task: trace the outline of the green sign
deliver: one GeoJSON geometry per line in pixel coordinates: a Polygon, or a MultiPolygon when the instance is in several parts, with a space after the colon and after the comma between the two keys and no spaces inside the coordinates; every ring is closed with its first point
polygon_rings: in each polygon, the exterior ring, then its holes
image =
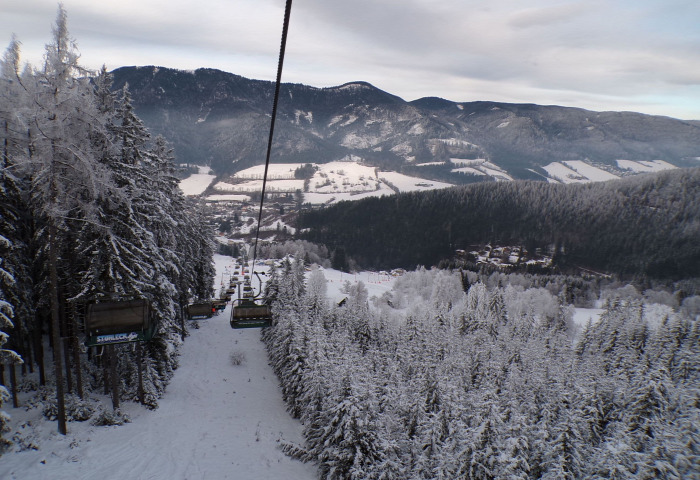
{"type": "Polygon", "coordinates": [[[113,344],[126,343],[140,341],[148,341],[153,337],[152,332],[146,331],[135,331],[137,332],[132,332],[108,334],[92,336],[88,336],[85,343],[87,347],[113,344]]]}

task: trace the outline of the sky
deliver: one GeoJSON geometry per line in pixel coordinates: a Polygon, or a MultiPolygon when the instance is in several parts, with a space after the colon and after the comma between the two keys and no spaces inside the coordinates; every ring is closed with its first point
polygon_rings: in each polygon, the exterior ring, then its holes
{"type": "MultiPolygon", "coordinates": [[[[430,95],[460,102],[481,100],[579,107],[599,111],[632,111],[700,121],[700,1],[691,0],[293,0],[282,81],[327,88],[353,81],[364,81],[409,101],[430,95]]],[[[70,33],[77,43],[82,65],[88,68],[152,65],[190,70],[202,67],[218,69],[255,79],[275,80],[285,0],[64,0],[70,33]]],[[[45,44],[49,44],[59,2],[48,0],[1,0],[0,11],[0,45],[4,50],[14,33],[22,44],[22,60],[40,67],[45,44]]]]}

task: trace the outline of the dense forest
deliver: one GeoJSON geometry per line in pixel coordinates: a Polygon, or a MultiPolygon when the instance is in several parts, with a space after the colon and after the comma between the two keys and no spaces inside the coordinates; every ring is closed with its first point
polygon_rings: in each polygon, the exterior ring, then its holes
{"type": "Polygon", "coordinates": [[[336,255],[335,265],[342,268],[350,260],[365,268],[392,268],[401,266],[412,269],[419,265],[437,265],[443,260],[451,258],[456,250],[484,244],[521,245],[532,251],[537,248],[553,251],[555,265],[564,272],[581,266],[623,275],[676,279],[698,275],[700,266],[700,168],[675,170],[599,183],[565,185],[531,181],[476,184],[444,190],[400,194],[395,196],[340,203],[323,209],[305,212],[300,219],[300,228],[309,230],[302,236],[308,240],[324,244],[336,255]]]}
{"type": "MultiPolygon", "coordinates": [[[[586,266],[622,274],[671,279],[695,277],[700,269],[700,169],[686,169],[598,184],[567,186],[534,182],[484,183],[446,190],[369,199],[305,213],[300,220],[307,240],[261,246],[261,255],[282,259],[282,270],[270,269],[264,295],[273,308],[274,324],[261,333],[289,413],[303,424],[303,443],[280,442],[285,454],[316,465],[321,479],[610,479],[695,478],[699,476],[700,296],[689,296],[679,281],[677,291],[643,291],[621,283],[603,292],[604,277],[514,274],[417,268],[396,279],[392,290],[371,299],[363,283],[344,283],[341,303],[329,302],[323,270],[306,262],[383,267],[434,265],[453,256],[454,250],[488,242],[553,249],[558,269],[586,266]],[[573,321],[573,305],[587,306],[604,301],[601,318],[579,329],[573,321]]],[[[12,40],[0,63],[0,406],[11,399],[4,385],[16,384],[17,369],[25,377],[22,386],[37,393],[30,402],[58,424],[91,419],[94,425],[114,425],[128,421],[117,408],[98,410],[88,393],[99,392],[155,408],[178,364],[177,349],[187,334],[182,307],[194,300],[212,297],[214,233],[200,207],[180,192],[172,150],[161,137],[153,138],[135,113],[127,84],[114,92],[110,73],[85,71],[78,63],[79,54],[67,31],[65,11],[60,7],[42,69],[20,68],[19,41],[12,40]],[[149,300],[157,332],[150,342],[114,345],[114,354],[83,346],[85,305],[134,298],[149,300]]],[[[7,416],[0,410],[0,454],[7,445],[7,416]]]]}
{"type": "MultiPolygon", "coordinates": [[[[44,68],[20,67],[20,43],[13,38],[0,64],[0,270],[0,405],[9,398],[4,386],[14,382],[15,366],[20,364],[23,373],[39,368],[39,389],[44,392],[48,418],[59,418],[59,431],[65,432],[65,419],[80,417],[92,408],[81,401],[87,392],[108,387],[106,356],[91,348],[86,355],[77,338],[82,335],[85,304],[126,299],[146,299],[152,307],[151,319],[156,325],[156,337],[142,348],[136,344],[116,345],[115,361],[123,398],[134,398],[138,372],[136,358],[143,356],[143,403],[154,407],[177,364],[175,348],[186,334],[181,308],[193,297],[211,297],[213,278],[213,234],[198,206],[184,196],[178,187],[172,151],[161,137],[152,138],[132,108],[128,87],[112,93],[111,78],[104,68],[95,75],[78,65],[79,54],[67,30],[65,10],[60,6],[51,42],[46,47],[44,68]],[[54,371],[44,370],[44,350],[49,345],[53,354],[54,371]],[[6,365],[12,378],[5,379],[6,365]]],[[[0,413],[0,444],[6,424],[6,417],[0,413]]]]}
{"type": "Polygon", "coordinates": [[[285,443],[287,454],[317,464],[321,479],[618,479],[697,478],[699,468],[697,427],[700,417],[697,403],[700,381],[700,328],[696,297],[681,309],[642,301],[631,288],[616,289],[608,297],[601,319],[578,332],[572,323],[572,313],[560,297],[544,288],[498,283],[490,287],[480,281],[465,285],[459,274],[437,269],[406,273],[382,298],[369,298],[365,285],[346,283],[347,300],[340,306],[328,302],[323,271],[317,268],[304,280],[304,262],[298,257],[273,275],[267,291],[274,300],[275,326],[262,332],[290,414],[304,423],[304,445],[285,443]]]}

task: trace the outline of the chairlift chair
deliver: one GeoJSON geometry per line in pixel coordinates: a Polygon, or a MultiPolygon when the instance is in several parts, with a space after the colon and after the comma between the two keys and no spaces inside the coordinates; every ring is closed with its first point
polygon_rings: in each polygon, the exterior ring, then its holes
{"type": "Polygon", "coordinates": [[[262,303],[256,303],[256,298],[249,280],[243,287],[242,298],[237,299],[234,303],[231,314],[230,323],[231,327],[235,329],[248,328],[262,328],[271,326],[272,322],[272,314],[270,306],[262,303]]]}
{"type": "Polygon", "coordinates": [[[210,301],[204,302],[194,303],[187,306],[187,313],[188,319],[201,318],[211,318],[216,311],[217,311],[215,305],[210,301]]]}

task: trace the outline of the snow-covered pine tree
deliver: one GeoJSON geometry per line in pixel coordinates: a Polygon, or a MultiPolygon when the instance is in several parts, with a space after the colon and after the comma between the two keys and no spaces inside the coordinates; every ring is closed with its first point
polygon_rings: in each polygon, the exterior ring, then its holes
{"type": "Polygon", "coordinates": [[[69,332],[61,332],[60,301],[59,291],[66,283],[68,272],[59,265],[65,261],[61,254],[73,255],[68,247],[71,243],[71,234],[77,225],[87,222],[97,222],[96,201],[109,186],[109,178],[103,166],[97,161],[91,140],[91,132],[102,127],[92,94],[90,80],[78,63],[79,55],[67,28],[67,14],[60,4],[53,32],[53,41],[47,45],[43,69],[30,78],[23,79],[23,86],[33,101],[17,114],[27,123],[32,141],[27,156],[21,159],[21,164],[31,181],[31,204],[37,226],[35,241],[46,248],[47,255],[36,259],[43,262],[49,282],[38,286],[45,289],[39,293],[50,300],[55,372],[58,407],[59,432],[66,432],[63,399],[63,374],[60,336],[69,332]]]}
{"type": "Polygon", "coordinates": [[[314,447],[309,452],[319,465],[320,477],[325,480],[342,480],[349,479],[356,480],[374,478],[375,474],[372,467],[380,463],[383,456],[376,424],[371,414],[367,400],[357,393],[353,387],[350,378],[346,377],[342,382],[342,396],[339,402],[329,409],[328,423],[322,430],[314,447]]]}
{"type": "Polygon", "coordinates": [[[35,305],[33,298],[34,288],[32,274],[30,242],[33,235],[33,222],[27,201],[28,182],[19,169],[20,160],[29,154],[26,119],[21,113],[27,109],[28,95],[22,84],[22,76],[19,71],[20,55],[20,44],[14,35],[0,63],[0,234],[6,237],[12,244],[11,251],[5,256],[4,267],[14,278],[13,285],[6,289],[5,298],[12,304],[14,309],[12,338],[11,342],[16,350],[26,358],[32,358],[28,345],[31,344],[29,337],[34,329],[35,305]]]}
{"type": "MultiPolygon", "coordinates": [[[[13,306],[5,300],[5,291],[13,285],[14,279],[10,273],[3,268],[4,259],[11,246],[10,242],[0,234],[0,364],[3,369],[5,365],[14,365],[23,363],[21,357],[15,352],[9,349],[3,348],[7,342],[8,336],[4,331],[14,328],[11,318],[13,314],[13,306]]],[[[0,385],[0,455],[10,443],[3,435],[10,431],[8,425],[9,419],[7,414],[1,410],[3,403],[7,402],[10,398],[9,393],[4,385],[0,385]]],[[[3,193],[0,189],[0,199],[3,193]]]]}
{"type": "Polygon", "coordinates": [[[143,374],[144,404],[152,409],[158,408],[158,401],[163,391],[164,387],[163,382],[154,364],[154,360],[148,355],[144,355],[143,360],[143,374]]]}

